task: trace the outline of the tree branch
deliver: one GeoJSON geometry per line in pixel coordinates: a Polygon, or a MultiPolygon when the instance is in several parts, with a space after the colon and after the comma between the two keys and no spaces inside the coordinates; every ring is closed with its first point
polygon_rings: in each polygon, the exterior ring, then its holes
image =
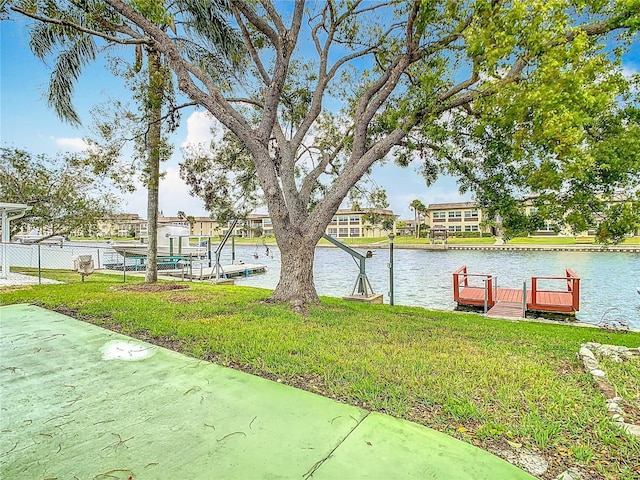
{"type": "MultiPolygon", "coordinates": [[[[123,39],[119,37],[115,37],[99,31],[87,28],[67,20],[57,19],[33,14],[19,7],[12,6],[10,9],[29,18],[45,23],[63,26],[97,37],[101,38],[107,41],[124,45],[147,45],[151,43],[150,39],[146,38],[123,39]]],[[[114,25],[112,30],[117,31],[114,25]]]]}
{"type": "Polygon", "coordinates": [[[254,46],[249,33],[240,15],[237,10],[234,10],[234,15],[239,26],[251,57],[265,85],[269,85],[271,83],[271,79],[264,66],[261,60],[257,51],[254,46]]]}
{"type": "Polygon", "coordinates": [[[260,17],[246,1],[242,0],[232,0],[232,4],[238,12],[242,13],[255,28],[268,37],[274,46],[274,47],[278,48],[281,43],[277,32],[271,28],[271,26],[260,17]]]}

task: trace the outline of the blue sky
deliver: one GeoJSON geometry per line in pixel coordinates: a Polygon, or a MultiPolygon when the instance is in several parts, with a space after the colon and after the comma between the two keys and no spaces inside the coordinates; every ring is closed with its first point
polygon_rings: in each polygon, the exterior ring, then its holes
{"type": "MultiPolygon", "coordinates": [[[[83,144],[82,139],[91,136],[91,109],[114,98],[127,99],[130,94],[120,79],[114,78],[110,72],[106,71],[102,60],[89,66],[77,83],[74,99],[74,104],[83,122],[82,127],[73,127],[59,120],[53,111],[47,107],[45,95],[50,73],[49,67],[34,57],[29,48],[28,30],[23,20],[0,22],[0,143],[5,147],[24,149],[32,153],[54,155],[59,152],[82,150],[83,144]]],[[[207,215],[201,200],[189,196],[187,187],[178,176],[178,164],[182,160],[181,148],[190,143],[200,143],[208,140],[211,121],[202,111],[191,110],[183,113],[181,125],[172,138],[175,147],[173,157],[161,166],[166,175],[160,186],[160,208],[164,215],[173,216],[180,210],[194,216],[207,215]]],[[[404,169],[390,163],[374,166],[372,177],[378,185],[387,191],[391,209],[402,218],[414,218],[409,206],[413,199],[420,199],[424,204],[470,200],[470,195],[463,196],[459,194],[454,179],[444,177],[428,188],[412,166],[404,169]]],[[[123,196],[122,210],[146,217],[146,191],[141,186],[134,194],[123,196]]],[[[624,68],[630,72],[638,72],[640,68],[640,55],[636,44],[634,52],[626,57],[624,68]]]]}

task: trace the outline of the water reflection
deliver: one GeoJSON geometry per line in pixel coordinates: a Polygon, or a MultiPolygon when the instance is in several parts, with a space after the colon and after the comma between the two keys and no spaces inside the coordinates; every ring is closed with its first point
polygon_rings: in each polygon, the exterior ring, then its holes
{"type": "MultiPolygon", "coordinates": [[[[464,263],[470,272],[489,273],[497,276],[501,287],[522,288],[523,281],[527,279],[529,288],[531,276],[563,276],[566,268],[572,268],[581,279],[581,308],[576,317],[583,322],[598,323],[603,319],[623,321],[635,328],[640,328],[640,296],[636,290],[640,285],[640,254],[610,252],[598,253],[587,252],[497,251],[437,251],[394,249],[394,299],[396,305],[409,305],[451,310],[455,307],[452,297],[452,272],[464,263]]],[[[347,253],[334,248],[316,248],[314,274],[319,295],[342,296],[352,292],[359,268],[347,253]]],[[[266,256],[264,247],[238,246],[235,257],[244,259],[248,263],[262,263],[268,265],[267,273],[237,280],[236,284],[256,286],[273,289],[278,282],[280,254],[277,248],[271,247],[270,256],[266,256]]],[[[385,300],[388,304],[389,276],[389,250],[379,248],[367,262],[367,274],[376,293],[384,293],[385,300]]],[[[225,251],[223,257],[230,261],[230,251],[225,251]]],[[[555,282],[554,286],[561,289],[561,282],[555,282]]]]}

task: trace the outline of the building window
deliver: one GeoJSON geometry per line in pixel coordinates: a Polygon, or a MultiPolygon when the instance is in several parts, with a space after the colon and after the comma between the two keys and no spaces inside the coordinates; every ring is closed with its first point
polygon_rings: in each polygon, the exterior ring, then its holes
{"type": "Polygon", "coordinates": [[[360,221],[360,216],[356,215],[351,215],[349,218],[350,222],[355,223],[359,223],[360,221]]]}
{"type": "Polygon", "coordinates": [[[464,216],[465,218],[476,219],[478,218],[478,211],[476,210],[469,210],[464,212],[464,216]]]}
{"type": "Polygon", "coordinates": [[[328,231],[329,236],[334,236],[334,238],[337,234],[337,228],[329,228],[328,231]]]}
{"type": "Polygon", "coordinates": [[[359,237],[360,235],[360,228],[350,228],[350,237],[359,237]]]}
{"type": "Polygon", "coordinates": [[[460,225],[451,225],[449,226],[448,227],[448,231],[451,232],[461,232],[462,230],[460,225]]]}
{"type": "Polygon", "coordinates": [[[448,212],[448,217],[451,218],[461,218],[461,213],[463,212],[457,211],[452,211],[448,212]]]}
{"type": "Polygon", "coordinates": [[[433,212],[433,218],[436,219],[442,219],[446,218],[446,213],[444,212],[433,212]]]}
{"type": "Polygon", "coordinates": [[[554,232],[557,225],[555,222],[551,221],[547,221],[544,223],[544,227],[539,230],[539,231],[550,232],[554,232]]]}
{"type": "Polygon", "coordinates": [[[468,232],[477,232],[478,230],[478,226],[476,225],[466,225],[465,227],[465,231],[468,232]]]}
{"type": "Polygon", "coordinates": [[[340,237],[347,237],[349,229],[347,228],[339,228],[338,235],[340,237]]]}

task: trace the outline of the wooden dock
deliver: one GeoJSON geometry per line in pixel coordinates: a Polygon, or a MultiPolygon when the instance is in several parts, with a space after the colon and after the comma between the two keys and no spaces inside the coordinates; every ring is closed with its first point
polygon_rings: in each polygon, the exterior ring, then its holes
{"type": "Polygon", "coordinates": [[[497,301],[492,308],[487,311],[486,316],[494,318],[505,318],[520,319],[525,318],[525,312],[521,303],[513,302],[497,301]]]}
{"type": "Polygon", "coordinates": [[[580,278],[570,269],[566,269],[565,276],[552,277],[546,276],[535,276],[531,278],[531,288],[527,288],[525,281],[521,289],[496,287],[494,275],[488,274],[478,274],[468,273],[466,266],[462,266],[453,273],[454,300],[459,305],[482,307],[489,316],[512,318],[523,318],[527,311],[547,312],[574,315],[579,310],[580,278]],[[552,290],[539,288],[540,280],[551,282],[562,282],[564,287],[552,290]]]}

